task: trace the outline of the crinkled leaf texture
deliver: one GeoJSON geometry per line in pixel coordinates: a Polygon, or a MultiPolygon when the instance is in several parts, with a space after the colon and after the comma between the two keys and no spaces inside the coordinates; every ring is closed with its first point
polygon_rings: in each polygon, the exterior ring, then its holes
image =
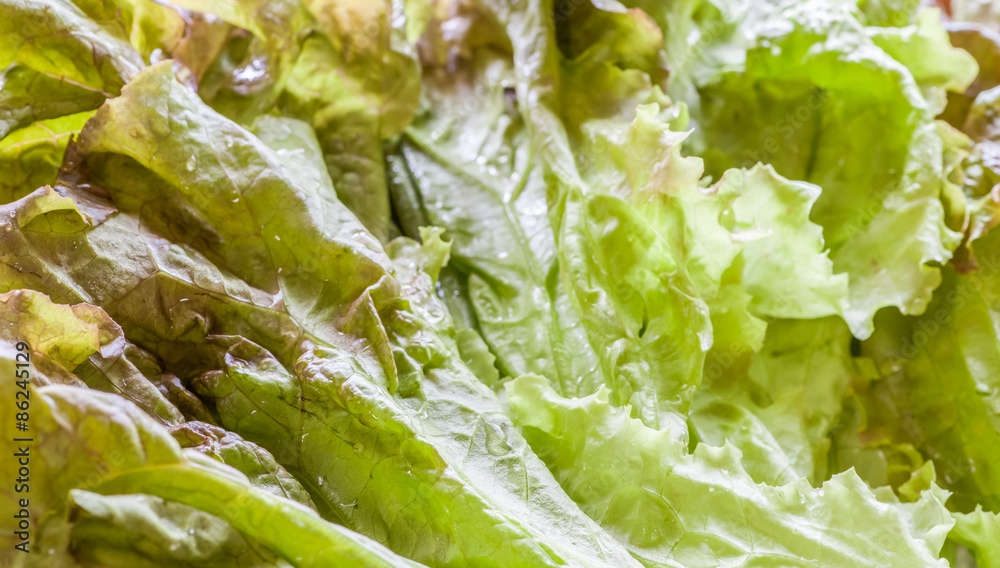
{"type": "Polygon", "coordinates": [[[706,362],[706,381],[693,400],[690,421],[695,439],[717,446],[723,446],[727,441],[741,450],[744,468],[756,481],[781,485],[804,477],[816,485],[828,477],[829,434],[839,423],[842,401],[856,372],[850,352],[851,334],[840,318],[832,316],[815,320],[778,320],[770,322],[761,348],[756,353],[745,349],[723,349],[711,351],[706,362]]]}
{"type": "MultiPolygon", "coordinates": [[[[449,568],[700,566],[943,566],[966,548],[983,565],[996,564],[998,319],[991,261],[997,235],[997,92],[988,33],[964,43],[975,57],[952,47],[937,14],[897,0],[674,1],[666,2],[259,0],[0,0],[0,394],[12,399],[16,341],[31,344],[35,482],[31,505],[38,566],[429,566],[449,568]]],[[[952,13],[987,22],[989,13],[955,0],[952,13]]]]}
{"type": "MultiPolygon", "coordinates": [[[[264,125],[261,139],[212,110],[176,81],[169,63],[148,67],[86,125],[79,145],[80,173],[111,196],[119,210],[99,222],[47,187],[10,206],[18,220],[17,229],[3,233],[5,283],[40,287],[59,299],[87,299],[102,306],[121,325],[129,339],[149,351],[209,406],[206,417],[262,448],[301,483],[322,515],[378,540],[399,553],[433,566],[635,566],[627,552],[575,506],[514,428],[493,392],[481,383],[460,358],[446,309],[435,296],[431,276],[445,262],[447,247],[426,232],[424,247],[395,244],[387,253],[335,198],[315,165],[315,137],[302,136],[301,122],[264,125]]],[[[233,465],[272,490],[283,476],[244,468],[233,465]]],[[[92,194],[80,205],[95,213],[109,206],[92,194]]],[[[302,502],[301,491],[282,489],[302,502]]]]}
{"type": "Polygon", "coordinates": [[[425,115],[428,134],[415,134],[419,152],[403,147],[420,208],[434,222],[460,229],[454,245],[457,260],[468,254],[469,284],[470,301],[480,317],[479,326],[501,364],[525,354],[496,332],[494,312],[502,317],[503,329],[544,356],[503,370],[540,372],[565,394],[591,394],[603,383],[615,405],[628,404],[649,426],[681,425],[691,399],[701,381],[706,352],[715,340],[759,348],[765,326],[762,317],[813,317],[844,312],[848,290],[846,276],[835,275],[820,228],[808,219],[819,194],[817,187],[786,180],[767,167],[732,172],[711,188],[701,185],[702,160],[682,155],[684,108],[670,103],[646,73],[646,62],[613,55],[620,31],[651,23],[634,12],[627,26],[623,15],[590,11],[578,17],[587,25],[620,17],[622,26],[609,29],[605,46],[560,48],[582,51],[572,60],[561,59],[551,22],[531,16],[548,4],[537,5],[485,3],[486,21],[499,21],[512,46],[512,71],[474,50],[477,72],[511,76],[514,92],[505,91],[504,106],[496,92],[472,99],[510,128],[480,144],[491,152],[484,161],[473,160],[453,124],[474,123],[476,115],[430,111],[425,115]],[[524,256],[530,242],[527,280],[533,288],[504,294],[502,285],[515,274],[508,267],[524,256]],[[538,217],[537,162],[543,169],[549,231],[554,235],[554,257],[549,257],[545,220],[538,217]],[[467,197],[448,190],[456,184],[469,184],[495,196],[467,207],[455,201],[467,197]],[[568,379],[555,354],[574,345],[584,372],[568,379]],[[517,155],[505,147],[522,138],[529,149],[517,155]],[[498,214],[503,221],[504,232],[491,232],[489,220],[498,214]],[[584,85],[584,77],[599,77],[604,90],[584,85]],[[489,297],[479,293],[481,280],[494,289],[489,297]],[[545,268],[552,261],[558,267],[558,278],[545,268]],[[496,201],[495,215],[486,207],[496,201]]]}
{"type": "MultiPolygon", "coordinates": [[[[375,542],[322,520],[315,512],[306,507],[253,486],[243,474],[192,450],[182,450],[168,432],[133,404],[117,396],[71,386],[55,385],[34,388],[33,422],[35,443],[32,463],[45,477],[36,478],[31,494],[34,528],[41,543],[35,554],[60,544],[61,538],[83,539],[81,557],[121,554],[128,559],[128,546],[114,545],[91,533],[95,530],[106,538],[130,538],[122,534],[108,535],[114,527],[101,527],[100,518],[135,515],[171,517],[197,515],[229,539],[252,538],[257,544],[257,555],[272,561],[262,565],[279,565],[278,557],[293,566],[326,566],[340,562],[358,566],[387,567],[412,565],[375,542]],[[107,496],[120,495],[133,498],[103,499],[78,490],[83,489],[107,496]],[[174,510],[142,511],[143,503],[174,510]],[[90,514],[71,515],[67,512],[82,505],[90,514]],[[169,501],[186,507],[167,506],[169,501]]],[[[12,372],[15,352],[13,345],[2,343],[2,364],[12,372]]],[[[154,543],[164,555],[184,554],[163,541],[154,543]]],[[[8,509],[15,510],[16,494],[3,494],[8,509]]],[[[129,527],[131,538],[141,538],[145,527],[129,527]]],[[[13,399],[14,382],[4,381],[4,393],[13,399]]],[[[3,554],[11,554],[14,535],[4,537],[9,546],[3,554]]],[[[3,413],[4,420],[13,421],[16,408],[3,413]]],[[[210,544],[225,547],[225,540],[210,544]]],[[[3,473],[14,474],[6,464],[3,473]]],[[[242,554],[254,553],[243,548],[242,554]]]]}
{"type": "Polygon", "coordinates": [[[102,3],[35,0],[4,0],[0,5],[4,15],[0,27],[0,123],[0,140],[16,129],[29,125],[35,121],[55,118],[97,108],[106,98],[118,95],[122,86],[142,69],[144,62],[129,42],[125,32],[131,12],[130,3],[111,1],[102,3]]]}
{"type": "Polygon", "coordinates": [[[946,173],[943,144],[932,118],[943,106],[945,89],[961,90],[975,78],[975,62],[966,52],[951,48],[937,20],[926,16],[907,28],[865,28],[850,4],[809,0],[747,6],[737,1],[727,2],[712,25],[722,31],[729,25],[740,26],[738,43],[728,34],[705,34],[700,49],[728,48],[725,61],[700,61],[691,75],[698,86],[698,104],[692,117],[699,127],[693,150],[705,158],[710,173],[719,176],[726,168],[762,162],[771,164],[781,175],[814,183],[823,190],[810,217],[822,227],[835,272],[848,276],[848,296],[844,316],[856,336],[863,338],[872,333],[872,316],[883,306],[897,306],[904,314],[921,314],[941,279],[938,266],[947,261],[960,240],[955,227],[947,225],[940,197],[946,173]],[[739,16],[747,8],[753,17],[739,16]]]}
{"type": "Polygon", "coordinates": [[[524,428],[526,437],[566,490],[588,514],[627,544],[631,552],[648,566],[704,567],[731,566],[839,566],[946,567],[948,561],[937,559],[941,547],[954,522],[944,505],[949,494],[933,485],[913,503],[903,503],[887,488],[871,491],[853,471],[838,474],[817,489],[802,480],[777,487],[754,482],[741,467],[739,452],[732,446],[713,447],[701,443],[692,454],[673,432],[649,429],[623,409],[609,405],[606,391],[581,399],[562,399],[538,376],[525,375],[506,386],[514,420],[524,428]]]}
{"type": "Polygon", "coordinates": [[[0,320],[6,324],[0,334],[1,338],[13,344],[19,341],[26,342],[32,349],[36,367],[43,369],[52,382],[87,386],[94,389],[115,393],[131,400],[166,425],[177,425],[182,419],[181,414],[156,387],[161,377],[144,374],[134,362],[136,356],[125,339],[119,326],[100,308],[83,303],[70,306],[54,303],[45,295],[32,290],[16,290],[0,294],[0,320]]]}
{"type": "Polygon", "coordinates": [[[861,355],[871,359],[878,379],[857,389],[866,419],[859,438],[870,448],[880,449],[899,473],[888,481],[898,485],[921,460],[932,460],[943,478],[944,486],[955,493],[950,503],[957,511],[971,511],[979,503],[993,510],[1000,502],[997,476],[1000,471],[1000,387],[994,370],[1000,361],[997,300],[1000,296],[999,265],[997,255],[1000,233],[993,232],[975,243],[981,267],[965,276],[946,268],[944,282],[924,315],[910,318],[891,311],[878,316],[876,333],[862,345],[861,355]]]}

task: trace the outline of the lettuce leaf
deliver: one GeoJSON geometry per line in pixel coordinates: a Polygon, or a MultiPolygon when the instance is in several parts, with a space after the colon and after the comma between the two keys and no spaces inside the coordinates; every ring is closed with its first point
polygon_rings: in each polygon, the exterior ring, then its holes
{"type": "MultiPolygon", "coordinates": [[[[48,473],[42,482],[35,485],[31,501],[39,527],[41,550],[56,544],[63,531],[49,524],[70,506],[69,491],[85,487],[104,495],[148,495],[189,507],[182,510],[191,513],[192,508],[222,521],[236,530],[252,536],[256,541],[293,566],[319,566],[342,561],[359,566],[394,566],[413,565],[374,542],[323,521],[310,509],[252,486],[245,476],[194,451],[183,451],[167,432],[137,407],[117,396],[70,386],[54,385],[34,389],[35,465],[48,473]]],[[[83,526],[70,530],[70,539],[87,539],[82,554],[100,554],[100,540],[92,538],[94,529],[106,533],[109,528],[99,529],[84,516],[83,526]]],[[[137,503],[135,497],[122,503],[104,500],[118,515],[127,515],[137,503]]],[[[3,363],[13,368],[15,348],[4,342],[3,363]]],[[[142,538],[142,526],[129,526],[132,539],[142,538]]],[[[5,381],[4,392],[13,398],[13,383],[5,381]]],[[[77,507],[85,495],[77,491],[71,496],[77,507]]],[[[13,495],[4,494],[10,508],[14,506],[13,495]]],[[[14,411],[4,411],[4,419],[13,420],[14,411]]],[[[115,553],[127,552],[127,547],[115,548],[115,553]]],[[[15,536],[4,536],[8,542],[15,536]]]]}
{"type": "Polygon", "coordinates": [[[128,25],[117,2],[100,3],[34,0],[5,0],[2,4],[5,14],[0,29],[0,65],[3,69],[0,84],[0,140],[17,129],[38,121],[94,109],[108,97],[116,96],[124,84],[138,73],[145,64],[124,36],[128,25]]]}
{"type": "MultiPolygon", "coordinates": [[[[134,341],[149,350],[205,400],[221,425],[266,449],[306,487],[320,511],[420,561],[447,566],[496,557],[504,565],[633,565],[623,549],[588,520],[561,491],[510,423],[493,393],[480,383],[459,358],[445,310],[434,295],[429,273],[444,260],[440,253],[417,263],[405,255],[394,261],[333,196],[308,181],[318,179],[296,159],[287,158],[209,108],[173,79],[171,66],[162,64],[145,69],[116,100],[103,107],[80,136],[81,168],[114,199],[121,211],[94,228],[82,220],[57,237],[36,220],[38,238],[65,238],[108,259],[74,274],[63,264],[70,259],[51,258],[52,266],[110,311],[134,341]],[[173,198],[160,217],[149,218],[144,199],[166,189],[173,198]],[[111,130],[123,125],[135,142],[122,147],[111,130]],[[224,213],[235,198],[245,206],[243,218],[224,213]],[[238,280],[230,273],[275,290],[274,296],[238,280]],[[245,164],[228,163],[226,139],[245,164]],[[325,246],[326,258],[340,258],[341,266],[314,261],[325,246]],[[113,257],[99,235],[115,232],[113,257]],[[180,240],[176,244],[145,232],[155,228],[180,240]],[[167,160],[171,152],[196,159],[179,163],[167,160]],[[153,99],[172,108],[168,115],[147,103],[153,99]],[[274,209],[276,196],[288,207],[285,211],[274,209]],[[400,510],[398,499],[418,499],[400,510]],[[333,313],[315,309],[317,305],[338,307],[333,313]],[[148,308],[183,304],[184,310],[148,308]],[[109,287],[109,274],[121,283],[109,287]]],[[[26,240],[36,237],[19,230],[12,238],[26,240]]]]}
{"type": "Polygon", "coordinates": [[[872,332],[871,318],[880,307],[897,306],[905,313],[920,314],[941,279],[936,266],[947,261],[960,238],[946,222],[939,199],[945,174],[942,143],[932,124],[933,115],[943,107],[945,89],[963,90],[975,76],[975,65],[968,53],[951,48],[932,12],[920,17],[914,25],[902,28],[866,28],[849,4],[801,1],[751,7],[739,2],[722,2],[718,12],[707,12],[699,34],[689,35],[700,55],[687,77],[698,89],[691,119],[699,126],[690,148],[705,159],[708,173],[718,177],[728,168],[769,162],[781,175],[814,183],[823,188],[810,217],[822,227],[835,272],[848,275],[848,301],[843,313],[854,334],[864,338],[872,332]],[[902,234],[913,235],[904,255],[894,248],[890,256],[881,244],[902,234]],[[887,133],[869,128],[874,122],[894,125],[887,133]],[[718,59],[703,56],[718,51],[718,59]],[[923,51],[935,56],[916,56],[923,51]]]}
{"type": "Polygon", "coordinates": [[[870,491],[854,472],[839,474],[815,490],[803,480],[778,487],[755,483],[741,467],[739,452],[732,446],[713,447],[702,443],[692,454],[674,432],[650,429],[628,415],[628,410],[610,405],[606,390],[582,399],[562,399],[538,376],[525,375],[507,385],[512,415],[524,428],[526,437],[572,497],[594,518],[628,545],[631,552],[647,566],[716,566],[723,564],[764,566],[809,565],[865,566],[874,562],[890,566],[948,566],[936,556],[954,522],[944,505],[948,493],[935,486],[921,494],[914,503],[901,503],[890,490],[870,491]]]}
{"type": "Polygon", "coordinates": [[[971,511],[978,502],[992,508],[996,502],[997,424],[1000,419],[997,382],[990,369],[1000,353],[996,337],[996,274],[995,255],[997,235],[993,233],[978,242],[980,257],[989,261],[979,270],[965,277],[947,269],[945,281],[925,315],[907,318],[892,312],[881,314],[877,333],[862,346],[862,355],[872,358],[880,377],[861,391],[866,421],[859,437],[869,446],[883,449],[900,468],[896,478],[888,481],[898,484],[921,459],[933,460],[943,478],[944,486],[955,493],[950,504],[958,511],[971,511]],[[919,451],[915,458],[899,450],[891,450],[894,445],[907,445],[919,451]]]}
{"type": "MultiPolygon", "coordinates": [[[[744,469],[754,480],[772,485],[789,483],[804,477],[816,486],[829,476],[828,454],[831,444],[829,437],[840,425],[840,413],[850,385],[858,373],[850,353],[851,336],[845,324],[837,316],[813,320],[777,320],[770,322],[761,349],[755,353],[747,349],[713,349],[706,363],[706,381],[693,400],[690,416],[694,437],[704,443],[721,446],[728,442],[740,450],[744,469]]],[[[848,468],[834,466],[833,474],[848,468]]]]}
{"type": "Polygon", "coordinates": [[[143,494],[105,496],[74,488],[68,495],[68,517],[74,519],[69,537],[75,560],[86,566],[108,566],[123,565],[143,567],[207,565],[226,567],[293,567],[253,540],[247,538],[217,517],[190,506],[143,494]]]}
{"type": "MultiPolygon", "coordinates": [[[[533,371],[552,378],[562,393],[587,392],[602,380],[595,351],[590,345],[557,272],[556,248],[547,214],[546,191],[541,160],[529,147],[525,121],[516,111],[516,96],[503,83],[514,80],[511,62],[488,46],[470,46],[472,60],[465,74],[455,75],[440,67],[432,67],[424,78],[424,91],[431,102],[405,133],[394,155],[400,174],[392,186],[401,210],[410,211],[415,220],[404,224],[404,231],[415,238],[418,225],[429,224],[445,227],[453,249],[449,267],[461,276],[475,319],[475,326],[497,358],[496,365],[504,375],[512,376],[533,371]],[[414,198],[404,205],[405,184],[414,191],[414,198]]],[[[468,27],[484,26],[480,18],[468,27]]]]}
{"type": "Polygon", "coordinates": [[[1000,516],[983,510],[978,506],[974,512],[962,514],[962,513],[955,514],[956,524],[949,536],[949,538],[965,546],[973,552],[977,565],[981,568],[990,568],[1000,565],[1000,554],[994,536],[1000,528],[1000,516]]]}
{"type": "MultiPolygon", "coordinates": [[[[21,536],[4,533],[0,562],[14,566],[426,566],[443,568],[701,566],[968,566],[996,563],[999,330],[994,272],[1000,214],[999,43],[987,8],[957,0],[927,11],[908,0],[465,1],[251,0],[0,0],[0,359],[0,395],[31,398],[0,410],[0,419],[27,424],[32,454],[30,505],[15,491],[0,492],[4,507],[29,511],[31,557],[12,548],[21,536]]],[[[19,475],[9,460],[0,475],[19,475]]]]}
{"type": "Polygon", "coordinates": [[[0,142],[0,183],[0,202],[9,203],[27,195],[39,187],[56,183],[60,167],[70,138],[79,133],[86,121],[93,115],[89,112],[76,114],[38,122],[14,132],[0,142]]]}

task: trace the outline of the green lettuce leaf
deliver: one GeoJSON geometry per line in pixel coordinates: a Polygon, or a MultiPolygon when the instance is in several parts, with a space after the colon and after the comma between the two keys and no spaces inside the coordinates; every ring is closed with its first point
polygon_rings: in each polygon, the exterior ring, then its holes
{"type": "Polygon", "coordinates": [[[967,53],[949,48],[938,24],[925,15],[914,26],[903,28],[865,28],[849,5],[802,1],[756,7],[753,17],[730,20],[739,3],[719,15],[722,22],[739,22],[742,40],[731,42],[728,34],[706,35],[699,43],[704,51],[721,42],[729,47],[727,60],[698,63],[709,70],[691,75],[698,88],[692,119],[699,126],[691,150],[705,158],[707,171],[717,177],[727,168],[769,162],[782,176],[811,182],[823,188],[810,217],[822,227],[835,272],[848,275],[848,301],[843,315],[857,337],[867,337],[872,331],[871,318],[880,307],[897,306],[906,314],[921,313],[941,279],[937,266],[948,260],[960,237],[946,224],[940,198],[945,173],[942,142],[931,119],[942,104],[944,88],[963,89],[975,76],[975,65],[967,53]],[[910,246],[890,252],[884,243],[898,243],[903,234],[910,246]],[[872,123],[895,125],[884,131],[870,128],[872,123]],[[917,57],[920,50],[935,52],[935,57],[917,57]]]}
{"type": "Polygon", "coordinates": [[[973,553],[977,565],[981,568],[994,568],[1000,565],[1000,548],[995,537],[1000,531],[1000,515],[984,511],[978,506],[974,512],[962,514],[955,514],[956,525],[948,537],[969,549],[973,553]]]}
{"type": "Polygon", "coordinates": [[[582,399],[562,399],[540,377],[528,375],[507,384],[511,412],[535,450],[584,510],[627,544],[631,552],[647,566],[715,567],[721,564],[767,566],[809,565],[868,566],[874,563],[889,566],[948,566],[937,555],[954,521],[943,504],[949,494],[934,485],[913,503],[901,503],[890,490],[872,491],[852,472],[837,475],[816,490],[803,480],[778,487],[755,483],[741,466],[739,452],[732,446],[713,447],[702,443],[692,454],[674,432],[652,430],[628,415],[628,410],[611,407],[606,390],[582,399]]]}
{"type": "Polygon", "coordinates": [[[0,68],[4,69],[0,82],[0,140],[12,131],[38,121],[94,109],[108,97],[116,96],[123,85],[142,69],[144,62],[128,42],[126,34],[128,10],[124,15],[116,2],[103,3],[35,0],[5,0],[1,5],[5,14],[0,27],[0,68]]]}
{"type": "Polygon", "coordinates": [[[269,550],[235,530],[227,523],[194,507],[143,494],[105,496],[74,488],[69,493],[67,506],[69,518],[73,519],[69,539],[74,559],[84,566],[133,566],[139,568],[154,568],[170,566],[215,566],[227,568],[287,568],[293,566],[276,556],[269,550]]]}
{"type": "Polygon", "coordinates": [[[94,228],[83,222],[55,236],[37,220],[39,232],[11,231],[12,240],[65,240],[57,249],[75,246],[107,260],[74,273],[55,255],[49,257],[51,269],[98,298],[136,343],[149,350],[205,400],[221,425],[266,449],[301,482],[323,514],[384,542],[408,556],[436,565],[462,565],[502,554],[502,565],[631,565],[628,554],[577,509],[518,435],[493,393],[478,381],[459,356],[445,308],[435,296],[431,276],[443,262],[442,249],[426,234],[427,258],[416,262],[410,254],[393,261],[334,197],[309,183],[308,162],[286,157],[211,110],[173,79],[170,66],[161,64],[143,72],[90,122],[79,144],[92,183],[109,192],[121,211],[94,228]],[[154,216],[141,203],[155,191],[168,191],[173,205],[154,216]],[[398,508],[400,495],[409,495],[439,512],[431,521],[421,506],[398,508]],[[354,281],[362,283],[356,308],[347,309],[342,294],[349,293],[354,281]],[[109,130],[128,124],[125,134],[135,140],[126,148],[116,143],[109,130]],[[249,286],[229,274],[281,290],[279,297],[249,286]],[[153,100],[172,109],[169,126],[158,123],[159,111],[153,100]],[[324,249],[341,265],[315,262],[324,249]],[[230,215],[234,198],[246,209],[244,217],[230,215]],[[173,244],[150,232],[158,229],[182,242],[173,244]],[[114,234],[114,256],[99,236],[114,234]],[[340,307],[339,315],[316,310],[315,305],[340,307]],[[225,161],[232,151],[241,155],[242,165],[225,161]],[[195,158],[194,162],[170,160],[171,153],[195,158]],[[274,208],[277,197],[286,209],[274,208]],[[385,348],[384,358],[372,351],[385,348]]]}
{"type": "MultiPolygon", "coordinates": [[[[431,224],[446,227],[453,250],[450,265],[461,280],[474,316],[474,325],[496,357],[496,366],[509,377],[532,371],[550,377],[563,393],[591,392],[602,380],[600,366],[557,272],[555,243],[548,220],[543,167],[536,152],[531,150],[526,124],[517,111],[516,96],[504,85],[514,80],[511,61],[472,35],[452,41],[472,51],[463,74],[449,73],[445,60],[426,67],[423,90],[428,101],[400,142],[392,159],[398,168],[392,182],[398,210],[405,211],[415,220],[402,223],[406,233],[415,238],[418,225],[431,224]],[[409,200],[404,193],[409,189],[415,194],[409,200]]],[[[481,15],[466,25],[471,32],[485,28],[481,15]]],[[[455,17],[450,25],[458,26],[463,18],[455,17]]]]}
{"type": "Polygon", "coordinates": [[[749,308],[758,317],[812,319],[841,313],[846,299],[848,280],[845,274],[834,274],[833,263],[827,257],[821,228],[809,220],[809,214],[820,193],[819,188],[800,182],[791,182],[778,175],[769,166],[757,166],[748,171],[730,169],[719,182],[719,193],[731,193],[738,196],[731,206],[735,232],[746,240],[739,253],[742,264],[741,283],[751,297],[749,308]]]}
{"type": "MultiPolygon", "coordinates": [[[[373,541],[324,521],[308,508],[252,486],[244,475],[194,451],[182,451],[168,432],[137,407],[117,396],[69,386],[34,387],[32,401],[33,452],[32,465],[47,473],[32,488],[30,505],[35,523],[48,521],[52,515],[65,515],[70,490],[85,488],[103,495],[125,495],[144,494],[199,510],[222,520],[293,566],[324,566],[342,561],[353,566],[417,566],[395,555],[373,541]]],[[[39,540],[36,554],[57,543],[63,531],[49,531],[50,523],[36,528],[39,540]]],[[[3,364],[13,368],[13,346],[3,343],[3,364]]],[[[89,545],[100,545],[86,536],[94,524],[85,522],[81,530],[89,545]]],[[[14,383],[4,380],[4,392],[13,399],[14,383]]],[[[14,506],[16,494],[3,493],[8,508],[14,506]]],[[[114,511],[127,516],[130,506],[117,506],[114,511]]],[[[13,421],[15,408],[4,412],[3,419],[13,421]]],[[[142,528],[130,525],[133,532],[133,539],[140,538],[142,528]]],[[[8,545],[3,555],[20,554],[8,545]]],[[[13,474],[5,464],[4,474],[13,474]]],[[[129,499],[127,505],[135,505],[135,499],[129,499]]],[[[16,536],[4,536],[9,543],[16,536]]]]}
{"type": "Polygon", "coordinates": [[[261,447],[217,426],[195,421],[191,421],[179,425],[171,429],[171,434],[183,448],[190,448],[219,461],[243,473],[254,486],[290,500],[298,502],[311,508],[316,509],[308,494],[299,482],[280,465],[273,456],[261,447]]]}
{"type": "Polygon", "coordinates": [[[901,466],[893,483],[899,484],[909,468],[920,466],[920,460],[932,460],[942,475],[943,485],[954,493],[950,506],[959,511],[971,511],[979,502],[989,508],[997,507],[998,441],[1000,437],[1000,390],[993,370],[995,361],[1000,361],[1000,346],[996,334],[998,315],[995,308],[998,291],[995,258],[997,235],[992,233],[977,244],[983,264],[980,270],[963,277],[947,269],[945,281],[925,314],[918,317],[906,317],[890,312],[879,315],[874,336],[862,345],[862,355],[872,358],[880,377],[861,391],[863,410],[867,418],[859,435],[867,447],[881,448],[901,466]],[[905,452],[905,446],[911,446],[915,451],[905,452]]]}
{"type": "Polygon", "coordinates": [[[38,122],[16,131],[0,141],[0,203],[8,203],[16,200],[44,185],[54,185],[70,138],[79,133],[86,121],[93,115],[89,112],[76,114],[38,122]]]}
{"type": "Polygon", "coordinates": [[[693,400],[690,419],[694,438],[714,446],[721,446],[728,442],[741,451],[745,470],[754,480],[774,485],[789,483],[804,477],[816,486],[828,477],[827,454],[831,444],[828,437],[839,424],[838,418],[849,386],[856,373],[850,350],[851,336],[845,324],[837,316],[814,320],[777,320],[770,323],[761,349],[757,352],[713,349],[706,361],[706,381],[693,400]]]}
{"type": "Polygon", "coordinates": [[[167,425],[175,425],[181,421],[181,414],[161,393],[154,382],[138,369],[126,353],[127,344],[120,328],[103,310],[89,304],[77,304],[73,306],[52,303],[46,295],[30,290],[19,290],[0,294],[0,319],[6,324],[0,334],[0,338],[12,342],[25,341],[41,361],[35,363],[54,376],[57,383],[67,383],[119,394],[137,404],[153,417],[167,425]]]}

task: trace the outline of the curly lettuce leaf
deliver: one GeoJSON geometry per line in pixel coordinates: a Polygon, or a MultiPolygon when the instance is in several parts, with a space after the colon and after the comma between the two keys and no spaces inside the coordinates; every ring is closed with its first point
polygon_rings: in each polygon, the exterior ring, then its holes
{"type": "Polygon", "coordinates": [[[766,318],[811,319],[842,313],[849,283],[845,274],[834,274],[834,265],[827,256],[821,228],[809,220],[809,215],[820,194],[819,188],[806,183],[789,181],[776,174],[772,167],[759,165],[749,170],[729,170],[719,182],[719,192],[737,195],[731,206],[734,233],[747,235],[739,254],[742,265],[741,283],[750,297],[749,310],[755,315],[766,318]]]}
{"type": "Polygon", "coordinates": [[[511,411],[535,450],[582,508],[627,544],[631,552],[647,566],[715,567],[721,564],[765,566],[807,565],[868,566],[874,563],[889,566],[948,566],[937,556],[954,521],[943,504],[949,493],[933,486],[912,503],[901,503],[890,490],[871,491],[853,471],[837,475],[817,489],[802,480],[779,487],[755,483],[741,466],[739,452],[733,446],[713,447],[701,443],[692,454],[674,432],[652,430],[628,415],[628,410],[610,406],[606,390],[582,399],[562,399],[538,376],[523,376],[507,385],[511,411]]]}
{"type": "Polygon", "coordinates": [[[938,24],[925,15],[913,26],[902,28],[864,28],[852,6],[837,3],[798,1],[753,8],[754,17],[731,19],[740,3],[727,3],[719,21],[739,24],[742,39],[733,43],[727,33],[694,40],[705,49],[725,41],[737,55],[724,62],[698,64],[715,71],[692,76],[698,88],[692,119],[700,127],[691,149],[705,158],[708,171],[718,177],[726,168],[762,162],[771,164],[782,176],[812,182],[823,189],[810,217],[822,227],[835,272],[848,275],[848,302],[843,315],[857,337],[867,337],[872,331],[871,317],[883,306],[898,306],[905,314],[921,313],[941,279],[937,266],[948,260],[960,237],[946,222],[940,198],[945,175],[944,148],[932,121],[945,88],[962,89],[975,76],[975,65],[967,53],[949,48],[938,24]],[[933,44],[935,56],[919,58],[913,55],[933,44]],[[896,125],[885,131],[871,130],[872,123],[896,125]],[[902,253],[897,246],[901,235],[911,235],[902,253]]]}
{"type": "MultiPolygon", "coordinates": [[[[955,493],[951,504],[957,511],[970,511],[978,502],[992,509],[998,502],[996,474],[1000,458],[997,447],[1000,436],[1000,390],[993,372],[993,362],[1000,361],[1000,345],[997,341],[995,305],[996,291],[995,266],[991,258],[989,267],[967,276],[960,276],[951,271],[946,272],[946,281],[923,316],[907,318],[895,313],[880,315],[876,333],[863,345],[862,354],[873,359],[881,377],[861,391],[866,419],[859,436],[866,446],[884,449],[889,458],[897,454],[898,474],[904,475],[923,460],[932,460],[941,472],[944,486],[955,493]],[[913,447],[909,455],[899,448],[913,447]]],[[[888,481],[900,483],[900,477],[888,481]]]]}
{"type": "MultiPolygon", "coordinates": [[[[560,276],[600,361],[600,370],[616,404],[628,404],[652,426],[681,415],[700,381],[704,356],[713,339],[710,315],[727,339],[757,346],[762,338],[762,316],[811,317],[840,312],[847,291],[844,277],[834,277],[820,230],[807,218],[818,192],[809,186],[790,183],[765,169],[732,173],[728,179],[710,188],[701,187],[702,161],[680,155],[685,135],[670,128],[684,123],[684,108],[669,105],[641,67],[622,70],[607,64],[615,59],[613,31],[601,42],[604,49],[563,46],[580,52],[573,61],[562,62],[554,46],[551,24],[527,17],[527,6],[508,9],[490,5],[486,8],[505,25],[514,49],[517,111],[528,128],[527,135],[547,171],[549,216],[555,239],[560,276]],[[573,81],[590,75],[605,78],[612,91],[589,96],[573,81]],[[769,254],[777,242],[797,244],[782,255],[769,254]],[[558,104],[562,97],[573,98],[578,104],[558,104]],[[533,64],[517,67],[531,52],[533,64]],[[741,332],[729,334],[728,323],[741,332]]],[[[587,13],[583,21],[614,15],[587,13]]]]}
{"type": "Polygon", "coordinates": [[[828,434],[837,427],[843,400],[856,373],[850,351],[851,335],[845,324],[836,316],[813,320],[778,320],[770,322],[761,348],[758,352],[717,349],[711,352],[706,363],[706,381],[693,400],[690,420],[696,440],[720,447],[727,441],[740,450],[747,473],[756,481],[771,484],[786,484],[804,477],[816,486],[828,477],[827,454],[831,444],[828,434]]]}
{"type": "Polygon", "coordinates": [[[994,568],[1000,565],[1000,551],[996,537],[1000,530],[1000,515],[986,511],[979,506],[973,512],[955,514],[956,524],[949,536],[950,539],[964,546],[972,552],[979,568],[994,568]]]}

